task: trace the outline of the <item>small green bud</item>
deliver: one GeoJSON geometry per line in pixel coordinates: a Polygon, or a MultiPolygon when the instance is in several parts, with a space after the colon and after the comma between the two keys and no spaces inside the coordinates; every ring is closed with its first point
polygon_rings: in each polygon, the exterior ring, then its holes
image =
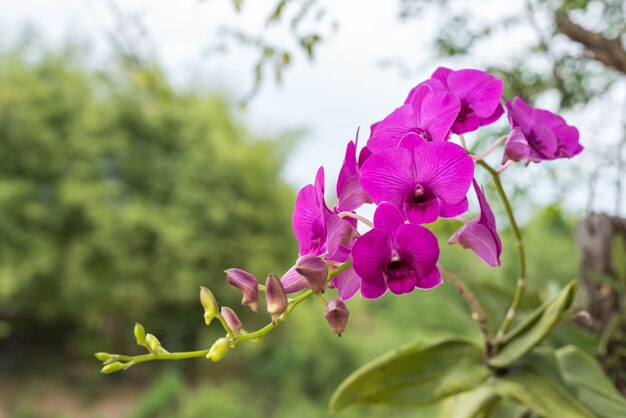
{"type": "Polygon", "coordinates": [[[201,287],[200,292],[200,301],[204,309],[204,317],[206,325],[210,325],[211,321],[218,316],[219,312],[219,306],[214,296],[210,290],[205,287],[201,287]]]}
{"type": "Polygon", "coordinates": [[[112,358],[114,356],[110,354],[105,352],[97,352],[99,353],[95,353],[95,357],[99,360],[104,362],[112,358]]]}
{"type": "Polygon", "coordinates": [[[219,338],[212,346],[206,356],[206,358],[216,362],[222,359],[226,354],[230,348],[230,341],[226,338],[219,338]]]}
{"type": "Polygon", "coordinates": [[[146,335],[144,327],[139,323],[135,323],[134,331],[134,335],[136,340],[136,343],[140,346],[145,346],[146,344],[146,335]]]}
{"type": "Polygon", "coordinates": [[[149,333],[145,335],[145,340],[146,344],[150,351],[155,353],[160,351],[162,348],[160,341],[153,335],[149,333]]]}
{"type": "Polygon", "coordinates": [[[119,362],[114,362],[103,367],[100,372],[104,374],[109,374],[125,369],[125,365],[123,363],[119,362]]]}
{"type": "Polygon", "coordinates": [[[288,302],[286,294],[278,276],[271,274],[267,277],[266,284],[266,290],[267,312],[271,315],[272,323],[276,323],[278,319],[288,307],[288,302]]]}

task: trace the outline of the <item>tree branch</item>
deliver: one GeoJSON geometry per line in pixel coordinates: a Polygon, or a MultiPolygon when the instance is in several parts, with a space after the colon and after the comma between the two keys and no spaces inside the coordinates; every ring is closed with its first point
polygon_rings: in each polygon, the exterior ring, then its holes
{"type": "Polygon", "coordinates": [[[599,33],[590,31],[573,22],[568,15],[562,12],[556,12],[554,16],[556,25],[559,32],[560,32],[575,42],[582,44],[585,48],[592,56],[592,58],[602,63],[607,66],[611,67],[626,75],[626,51],[621,41],[620,37],[612,38],[607,38],[599,33]]]}

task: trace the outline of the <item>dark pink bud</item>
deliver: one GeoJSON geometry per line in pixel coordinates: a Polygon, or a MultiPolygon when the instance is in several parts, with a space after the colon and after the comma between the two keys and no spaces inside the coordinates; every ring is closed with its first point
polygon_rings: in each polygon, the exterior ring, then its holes
{"type": "Polygon", "coordinates": [[[324,292],[327,276],[328,278],[328,268],[325,262],[318,256],[312,254],[308,254],[300,257],[296,262],[295,269],[299,274],[305,278],[310,288],[315,292],[324,292]]]}
{"type": "Polygon", "coordinates": [[[240,320],[234,311],[230,307],[223,306],[221,309],[221,315],[230,329],[236,334],[240,334],[242,330],[242,324],[240,320]]]}
{"type": "Polygon", "coordinates": [[[273,324],[275,324],[280,316],[287,309],[288,303],[287,297],[279,278],[274,273],[267,276],[266,287],[267,312],[271,315],[273,324]]]}
{"type": "Polygon", "coordinates": [[[325,309],[324,315],[327,321],[333,332],[334,332],[339,336],[341,336],[346,327],[349,316],[349,311],[346,305],[339,299],[335,299],[328,303],[325,309]]]}
{"type": "Polygon", "coordinates": [[[230,284],[238,288],[243,293],[242,305],[248,305],[253,312],[257,313],[258,303],[258,282],[255,276],[243,270],[236,268],[232,268],[225,271],[227,280],[230,284]]]}

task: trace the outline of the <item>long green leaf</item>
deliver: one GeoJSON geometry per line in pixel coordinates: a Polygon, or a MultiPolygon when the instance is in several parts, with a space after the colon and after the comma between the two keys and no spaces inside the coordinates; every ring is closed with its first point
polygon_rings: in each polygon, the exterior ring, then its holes
{"type": "Polygon", "coordinates": [[[553,350],[547,350],[537,349],[526,356],[522,363],[509,370],[507,375],[496,378],[494,386],[499,395],[522,404],[543,417],[558,418],[595,418],[593,414],[581,404],[569,390],[561,376],[553,350]]]}
{"type": "Polygon", "coordinates": [[[532,313],[509,333],[505,337],[504,342],[499,346],[497,354],[490,361],[490,365],[497,368],[503,368],[512,364],[521,358],[543,340],[552,330],[558,322],[563,312],[569,308],[574,298],[576,286],[576,281],[572,280],[557,296],[544,303],[532,313]]]}
{"type": "Polygon", "coordinates": [[[337,388],[330,401],[330,409],[335,412],[343,409],[352,404],[374,404],[398,406],[407,406],[428,405],[448,396],[473,389],[485,380],[489,374],[489,370],[482,364],[483,354],[481,347],[471,340],[456,338],[447,338],[431,342],[422,342],[409,344],[386,354],[355,371],[337,388]]]}
{"type": "Polygon", "coordinates": [[[474,418],[484,416],[480,414],[488,410],[490,406],[499,401],[499,396],[491,384],[484,384],[475,389],[452,396],[445,399],[439,414],[439,418],[474,418]]]}
{"type": "Polygon", "coordinates": [[[556,355],[561,372],[566,384],[577,396],[580,401],[600,418],[626,418],[626,401],[616,389],[593,357],[575,346],[568,346],[557,350],[556,355]]]}

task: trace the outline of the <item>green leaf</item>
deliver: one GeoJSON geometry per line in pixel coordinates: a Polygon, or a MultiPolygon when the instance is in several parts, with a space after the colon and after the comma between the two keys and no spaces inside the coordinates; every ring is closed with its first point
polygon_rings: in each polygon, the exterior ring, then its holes
{"type": "Polygon", "coordinates": [[[600,366],[592,356],[575,346],[566,346],[556,351],[557,361],[566,384],[577,396],[580,401],[600,418],[621,418],[626,417],[626,401],[615,388],[600,366]]]}
{"type": "Polygon", "coordinates": [[[513,400],[526,406],[541,416],[546,417],[587,418],[594,418],[593,414],[582,405],[568,389],[561,375],[553,349],[537,349],[527,355],[521,364],[513,368],[504,376],[497,378],[494,387],[500,396],[513,400]]]}
{"type": "Polygon", "coordinates": [[[473,418],[480,417],[480,414],[486,411],[499,400],[499,396],[491,384],[484,384],[475,389],[446,398],[440,411],[439,416],[442,418],[473,418]]]}
{"type": "Polygon", "coordinates": [[[558,322],[563,312],[569,308],[574,298],[576,285],[576,281],[572,280],[557,296],[547,301],[534,311],[508,334],[505,337],[503,342],[500,346],[497,353],[490,361],[490,365],[497,368],[503,368],[509,366],[522,357],[531,350],[545,338],[551,332],[558,322]]]}
{"type": "Polygon", "coordinates": [[[487,378],[489,371],[483,364],[483,349],[471,340],[456,338],[446,338],[441,340],[408,344],[384,355],[353,372],[335,391],[330,401],[330,410],[337,412],[355,403],[406,406],[428,405],[448,396],[475,388],[487,378]]]}

